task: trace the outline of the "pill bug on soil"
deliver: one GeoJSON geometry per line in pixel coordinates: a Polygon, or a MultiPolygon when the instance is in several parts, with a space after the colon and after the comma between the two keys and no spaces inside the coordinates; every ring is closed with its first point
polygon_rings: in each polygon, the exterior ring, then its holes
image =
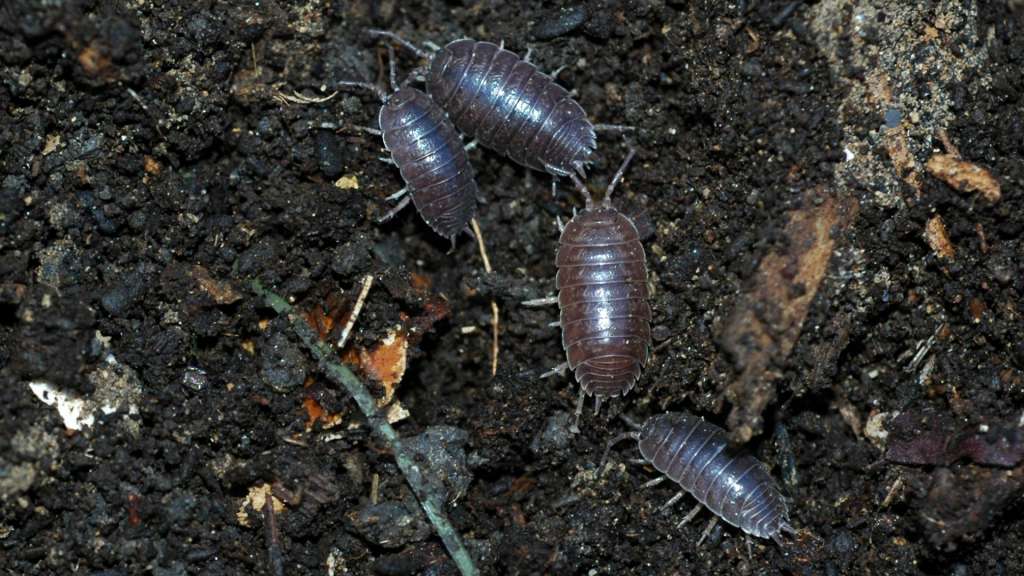
{"type": "Polygon", "coordinates": [[[469,223],[475,215],[478,192],[473,170],[458,132],[444,111],[426,93],[408,86],[399,87],[395,81],[394,58],[392,54],[390,68],[392,93],[388,94],[379,86],[367,82],[344,81],[337,83],[343,87],[356,87],[373,91],[382,102],[378,118],[379,130],[363,128],[366,132],[381,135],[385,146],[390,154],[390,162],[398,167],[406,187],[390,196],[389,200],[401,200],[380,221],[388,220],[411,202],[425,222],[438,234],[449,239],[454,247],[455,236],[469,229],[469,223]]]}
{"type": "Polygon", "coordinates": [[[567,90],[525,58],[490,42],[467,39],[456,40],[430,54],[391,32],[371,29],[370,35],[392,39],[430,62],[426,71],[427,92],[446,112],[461,132],[524,166],[560,177],[569,177],[579,187],[596,145],[595,130],[630,131],[629,126],[592,124],[584,111],[567,90]]]}
{"type": "Polygon", "coordinates": [[[586,207],[563,226],[556,256],[558,296],[525,302],[526,305],[559,304],[563,346],[568,360],[541,377],[572,369],[581,388],[576,414],[578,419],[585,395],[594,395],[596,411],[603,399],[626,394],[634,387],[647,360],[651,341],[651,311],[648,301],[647,275],[645,253],[634,223],[610,204],[610,197],[635,153],[632,149],[611,182],[600,205],[595,205],[585,187],[586,207]]]}
{"type": "Polygon", "coordinates": [[[774,480],[760,461],[748,453],[732,451],[724,430],[691,414],[670,412],[649,418],[637,431],[626,433],[610,441],[607,447],[627,438],[636,439],[643,459],[665,475],[645,485],[651,486],[667,478],[679,484],[682,490],[661,508],[669,507],[687,494],[691,494],[699,503],[679,524],[687,523],[704,505],[719,518],[753,536],[772,539],[781,545],[781,533],[796,534],[795,529],[790,525],[788,507],[774,480]]]}

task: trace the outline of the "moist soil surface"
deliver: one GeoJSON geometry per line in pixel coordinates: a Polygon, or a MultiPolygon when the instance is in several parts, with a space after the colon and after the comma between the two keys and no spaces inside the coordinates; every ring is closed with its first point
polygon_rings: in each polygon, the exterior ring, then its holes
{"type": "MultiPolygon", "coordinates": [[[[0,567],[4,574],[455,574],[456,569],[382,441],[341,386],[327,379],[288,324],[252,291],[253,279],[287,299],[324,340],[339,341],[368,277],[372,283],[338,358],[364,380],[447,504],[446,510],[483,574],[1019,574],[1023,572],[1024,344],[1023,340],[1024,8],[1019,1],[957,3],[601,0],[572,3],[461,1],[147,2],[11,0],[0,6],[0,567]],[[636,223],[646,250],[653,317],[651,356],[634,390],[594,411],[590,398],[573,433],[578,386],[571,376],[539,377],[564,360],[555,307],[525,308],[520,302],[553,293],[558,226],[584,204],[567,180],[551,195],[550,180],[482,147],[469,152],[482,196],[477,219],[492,271],[487,272],[474,237],[440,238],[409,208],[380,224],[402,182],[377,136],[359,129],[375,125],[380,102],[368,91],[336,89],[343,79],[387,83],[388,44],[367,36],[368,27],[390,30],[423,47],[472,36],[524,55],[570,90],[594,122],[632,126],[628,133],[601,131],[587,183],[599,196],[632,144],[637,153],[612,201],[636,223]],[[667,411],[690,411],[728,430],[731,441],[763,460],[788,500],[794,535],[748,541],[738,528],[719,522],[699,541],[713,515],[706,510],[679,527],[694,498],[659,509],[678,490],[669,482],[641,490],[658,472],[639,461],[635,441],[617,444],[602,464],[606,443],[646,418],[667,411]],[[497,371],[492,375],[494,307],[500,311],[497,371]]],[[[395,44],[400,81],[425,62],[395,44]]]]}

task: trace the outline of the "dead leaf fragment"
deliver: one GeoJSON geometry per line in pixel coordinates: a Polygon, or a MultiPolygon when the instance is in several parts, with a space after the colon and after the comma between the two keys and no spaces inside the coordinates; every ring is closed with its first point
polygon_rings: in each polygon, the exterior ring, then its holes
{"type": "Polygon", "coordinates": [[[305,427],[307,431],[312,430],[315,424],[319,421],[323,429],[329,429],[339,425],[342,421],[342,413],[330,413],[325,410],[316,399],[307,396],[303,401],[303,406],[307,413],[307,421],[305,427]]]}
{"type": "Polygon", "coordinates": [[[964,160],[953,154],[936,154],[931,157],[927,164],[928,171],[934,176],[941,179],[954,188],[962,192],[978,192],[990,203],[998,202],[1001,198],[1001,188],[999,182],[985,169],[975,164],[964,160]]]}
{"type": "Polygon", "coordinates": [[[357,190],[359,189],[359,183],[358,178],[354,175],[344,175],[337,180],[334,184],[337,188],[344,190],[352,189],[357,190]]]}
{"type": "Polygon", "coordinates": [[[810,306],[826,273],[835,243],[834,235],[846,228],[856,216],[857,205],[854,201],[837,198],[824,189],[809,191],[801,209],[790,212],[785,229],[787,246],[764,257],[755,276],[754,288],[740,298],[735,308],[719,331],[719,339],[724,350],[729,353],[739,374],[725,390],[725,396],[733,406],[728,418],[731,440],[744,444],[763,427],[762,411],[774,397],[775,380],[782,374],[776,367],[784,365],[799,336],[810,306]]]}
{"type": "Polygon", "coordinates": [[[267,497],[272,498],[272,506],[275,513],[280,513],[284,511],[284,503],[275,496],[272,495],[272,485],[266,482],[265,484],[254,486],[250,488],[248,493],[236,512],[236,518],[240,525],[247,527],[251,526],[247,509],[248,509],[260,514],[265,506],[267,497]]]}
{"type": "Polygon", "coordinates": [[[160,163],[153,157],[148,155],[144,155],[143,161],[144,167],[144,171],[148,174],[153,175],[157,175],[161,173],[162,167],[160,163]]]}
{"type": "Polygon", "coordinates": [[[940,216],[935,215],[926,224],[925,236],[930,246],[937,256],[951,261],[955,256],[955,250],[949,238],[944,222],[940,216]]]}
{"type": "Polygon", "coordinates": [[[194,265],[191,270],[191,274],[201,289],[209,295],[217,305],[227,305],[236,302],[243,296],[228,283],[223,281],[217,280],[212,277],[207,269],[198,265],[194,265]]]}
{"type": "Polygon", "coordinates": [[[79,53],[77,59],[83,70],[87,74],[91,76],[104,77],[110,75],[111,69],[111,60],[107,53],[106,47],[99,42],[93,41],[79,53]]]}
{"type": "Polygon", "coordinates": [[[399,330],[392,330],[383,341],[371,350],[360,349],[359,354],[361,367],[368,376],[381,383],[385,392],[383,397],[378,400],[378,406],[384,406],[390,403],[397,387],[405,373],[407,362],[406,358],[408,342],[404,334],[399,330]]]}

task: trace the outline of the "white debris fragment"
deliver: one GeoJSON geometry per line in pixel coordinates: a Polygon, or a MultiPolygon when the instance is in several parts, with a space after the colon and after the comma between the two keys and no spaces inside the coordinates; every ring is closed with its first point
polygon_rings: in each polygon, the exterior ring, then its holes
{"type": "MultiPolygon", "coordinates": [[[[47,381],[36,381],[28,383],[29,388],[38,399],[49,406],[55,406],[67,429],[79,431],[94,425],[97,412],[108,415],[124,409],[129,415],[138,414],[138,406],[142,392],[140,380],[132,368],[117,361],[113,354],[108,354],[103,365],[86,376],[92,383],[95,391],[90,397],[84,398],[72,391],[61,390],[47,381]]],[[[128,419],[127,423],[132,433],[137,433],[138,424],[128,419]]]]}
{"type": "Polygon", "coordinates": [[[47,405],[56,406],[66,428],[79,431],[86,427],[90,427],[94,422],[93,410],[87,410],[86,401],[72,393],[59,390],[49,382],[30,382],[29,386],[34,395],[47,405]]]}

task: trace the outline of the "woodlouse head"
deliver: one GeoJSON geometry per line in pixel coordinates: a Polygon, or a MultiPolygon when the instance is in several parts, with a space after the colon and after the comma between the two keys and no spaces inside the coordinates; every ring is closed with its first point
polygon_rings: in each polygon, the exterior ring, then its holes
{"type": "Polygon", "coordinates": [[[472,58],[474,41],[469,39],[454,40],[435,54],[431,61],[427,81],[428,90],[438,103],[447,102],[458,85],[458,82],[472,58]]]}
{"type": "Polygon", "coordinates": [[[407,124],[410,116],[414,118],[419,115],[414,112],[410,115],[407,110],[409,107],[420,106],[424,108],[430,104],[429,96],[416,88],[404,87],[390,95],[380,110],[378,121],[381,130],[386,131],[397,128],[401,128],[400,122],[407,124]]]}
{"type": "Polygon", "coordinates": [[[629,242],[639,239],[639,234],[636,227],[631,219],[614,208],[600,205],[578,213],[566,224],[561,235],[561,241],[576,244],[587,245],[629,242]]]}
{"type": "Polygon", "coordinates": [[[650,417],[644,422],[639,431],[638,444],[642,455],[648,459],[653,457],[655,450],[673,429],[681,424],[690,424],[693,417],[682,413],[668,412],[650,417]]]}

